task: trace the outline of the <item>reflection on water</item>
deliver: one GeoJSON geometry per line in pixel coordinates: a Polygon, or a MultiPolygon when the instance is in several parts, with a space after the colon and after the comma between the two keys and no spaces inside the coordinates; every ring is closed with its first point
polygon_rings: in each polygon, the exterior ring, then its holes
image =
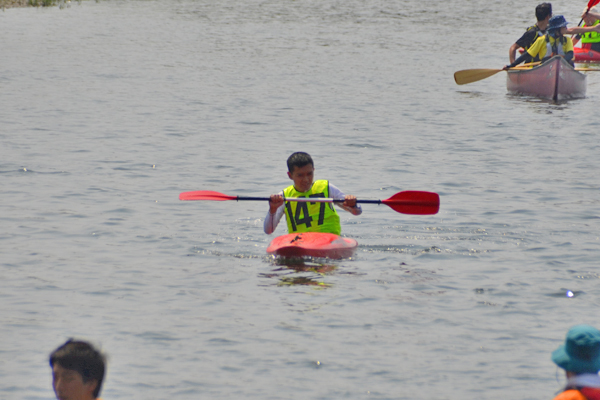
{"type": "Polygon", "coordinates": [[[583,291],[572,290],[564,288],[562,288],[557,292],[555,292],[547,294],[548,296],[561,298],[562,297],[567,298],[571,298],[580,296],[585,294],[585,292],[583,291]]]}
{"type": "Polygon", "coordinates": [[[552,114],[553,111],[563,111],[569,109],[569,104],[584,101],[586,101],[586,98],[578,98],[557,100],[547,99],[537,97],[523,94],[513,93],[507,92],[506,97],[511,101],[516,101],[521,103],[532,104],[537,106],[541,106],[540,109],[535,111],[542,111],[543,113],[552,114]]]}
{"type": "Polygon", "coordinates": [[[292,286],[296,285],[315,286],[322,288],[332,287],[332,284],[323,282],[322,279],[325,275],[331,275],[339,267],[328,259],[326,263],[321,262],[322,259],[306,257],[302,258],[292,258],[274,257],[272,262],[278,267],[270,273],[262,273],[258,275],[267,278],[279,279],[277,286],[292,286]]]}
{"type": "Polygon", "coordinates": [[[306,277],[282,277],[279,282],[277,286],[294,286],[298,285],[311,286],[316,286],[320,288],[327,288],[333,286],[330,284],[306,277]]]}
{"type": "Polygon", "coordinates": [[[321,274],[325,274],[334,271],[338,265],[332,264],[330,260],[327,260],[328,263],[321,263],[318,258],[279,258],[276,263],[289,269],[294,270],[297,272],[313,272],[321,274]]]}

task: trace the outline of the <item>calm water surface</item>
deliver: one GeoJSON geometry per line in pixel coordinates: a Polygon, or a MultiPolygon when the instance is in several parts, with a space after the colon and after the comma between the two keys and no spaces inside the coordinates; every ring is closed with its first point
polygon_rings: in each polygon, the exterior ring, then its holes
{"type": "MultiPolygon", "coordinates": [[[[247,0],[115,1],[72,3],[71,8],[10,9],[0,13],[0,291],[2,314],[0,340],[0,399],[53,399],[47,354],[70,336],[92,340],[110,355],[109,371],[102,397],[106,399],[549,399],[563,384],[549,357],[571,325],[583,322],[599,326],[600,190],[597,104],[600,99],[600,75],[588,73],[588,98],[559,104],[507,94],[503,74],[466,86],[456,86],[451,74],[466,68],[499,68],[507,62],[508,47],[533,20],[534,2],[247,0]],[[384,206],[365,205],[363,216],[342,215],[344,234],[361,243],[355,258],[343,261],[285,265],[265,254],[270,238],[261,231],[267,205],[261,202],[179,202],[180,191],[214,190],[233,195],[267,196],[288,185],[284,160],[294,151],[308,151],[316,160],[316,175],[361,198],[384,199],[403,189],[439,192],[443,206],[437,216],[403,216],[384,206]]],[[[584,2],[568,0],[554,8],[575,22],[584,2]]]]}

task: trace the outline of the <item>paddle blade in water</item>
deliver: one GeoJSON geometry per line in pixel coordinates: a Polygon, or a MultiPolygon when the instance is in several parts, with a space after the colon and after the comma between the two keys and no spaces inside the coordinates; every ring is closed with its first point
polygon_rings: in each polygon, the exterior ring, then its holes
{"type": "Polygon", "coordinates": [[[469,69],[455,72],[454,76],[455,82],[459,85],[466,84],[482,80],[494,75],[503,70],[499,69],[469,69]]]}
{"type": "Polygon", "coordinates": [[[420,191],[405,191],[398,193],[386,200],[382,200],[381,202],[398,212],[406,214],[425,215],[429,215],[438,213],[440,204],[439,196],[437,193],[420,191]]]}
{"type": "Polygon", "coordinates": [[[192,191],[190,192],[184,192],[179,194],[179,200],[203,200],[220,201],[233,200],[237,200],[237,196],[229,196],[222,193],[217,192],[213,191],[192,191]]]}

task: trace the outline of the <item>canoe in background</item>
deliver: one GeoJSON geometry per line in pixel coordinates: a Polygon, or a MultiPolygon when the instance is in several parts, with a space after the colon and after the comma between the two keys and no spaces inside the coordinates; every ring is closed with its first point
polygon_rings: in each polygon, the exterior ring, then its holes
{"type": "Polygon", "coordinates": [[[334,234],[317,232],[305,232],[303,233],[293,233],[277,237],[272,241],[267,249],[267,253],[283,257],[313,257],[338,259],[351,257],[358,246],[356,239],[344,238],[334,234]]]}
{"type": "Polygon", "coordinates": [[[530,69],[510,70],[507,71],[507,88],[509,92],[519,94],[529,95],[557,101],[560,100],[585,97],[586,89],[586,76],[573,68],[569,63],[559,56],[556,56],[546,62],[530,69]]]}

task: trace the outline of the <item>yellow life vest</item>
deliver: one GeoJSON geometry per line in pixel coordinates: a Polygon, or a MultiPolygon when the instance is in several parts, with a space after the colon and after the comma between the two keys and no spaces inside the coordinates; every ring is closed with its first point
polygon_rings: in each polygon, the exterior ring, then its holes
{"type": "Polygon", "coordinates": [[[545,35],[545,31],[541,31],[538,25],[536,24],[526,29],[526,32],[532,31],[532,30],[536,32],[536,34],[533,38],[531,42],[527,45],[524,48],[525,51],[531,47],[539,37],[541,37],[545,35]]]}
{"type": "MultiPolygon", "coordinates": [[[[600,42],[600,33],[592,31],[593,32],[587,32],[583,34],[581,34],[581,42],[584,43],[596,43],[600,42]]],[[[600,20],[596,20],[592,26],[597,26],[599,22],[600,24],[600,20]]],[[[585,23],[583,26],[586,27],[585,23]]]]}
{"type": "Polygon", "coordinates": [[[545,35],[546,45],[546,52],[543,58],[551,57],[556,55],[565,56],[565,49],[567,42],[567,38],[563,36],[558,38],[554,38],[548,34],[545,35]]]}
{"type": "MultiPolygon", "coordinates": [[[[285,207],[286,219],[289,233],[306,232],[322,232],[333,233],[339,235],[341,234],[341,226],[339,216],[334,208],[333,203],[315,202],[309,202],[285,201],[285,207]]],[[[329,182],[325,180],[317,180],[313,184],[310,190],[306,192],[298,192],[292,184],[284,190],[284,198],[300,197],[313,198],[329,198],[329,182]]]]}
{"type": "Polygon", "coordinates": [[[568,52],[573,51],[573,46],[570,38],[563,36],[555,38],[548,34],[543,37],[538,38],[534,45],[528,49],[527,53],[533,58],[542,59],[551,57],[553,55],[566,55],[568,52]]]}

